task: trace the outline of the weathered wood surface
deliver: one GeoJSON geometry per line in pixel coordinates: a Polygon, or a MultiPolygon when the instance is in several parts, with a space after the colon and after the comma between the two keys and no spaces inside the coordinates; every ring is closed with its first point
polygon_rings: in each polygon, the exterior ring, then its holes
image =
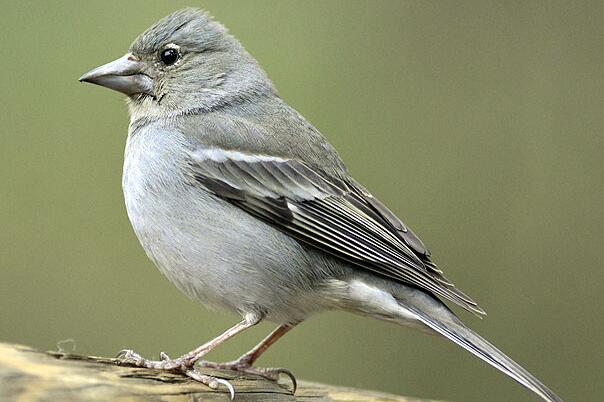
{"type": "MultiPolygon", "coordinates": [[[[231,400],[226,389],[212,390],[182,375],[153,370],[121,365],[114,359],[66,354],[55,352],[42,352],[20,345],[0,343],[0,401],[168,401],[172,402],[189,401],[227,402],[231,400]]],[[[233,372],[208,370],[202,369],[205,374],[212,374],[230,381],[236,390],[235,401],[245,402],[252,401],[340,401],[419,402],[420,400],[381,393],[300,381],[295,396],[287,384],[278,384],[259,377],[249,376],[244,377],[233,372]]]]}

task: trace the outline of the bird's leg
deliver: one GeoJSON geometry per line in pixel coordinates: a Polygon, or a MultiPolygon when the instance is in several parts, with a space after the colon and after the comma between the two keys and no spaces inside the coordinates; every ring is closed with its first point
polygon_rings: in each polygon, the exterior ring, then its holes
{"type": "Polygon", "coordinates": [[[135,365],[141,367],[181,372],[192,378],[205,384],[213,388],[217,388],[220,383],[228,387],[232,396],[234,393],[233,387],[227,381],[199,373],[194,367],[195,363],[216,347],[232,337],[250,327],[255,325],[261,321],[262,317],[261,315],[251,313],[246,315],[244,319],[215,338],[209,341],[188,353],[176,359],[170,359],[168,355],[161,352],[159,361],[148,360],[131,350],[123,350],[118,353],[117,358],[122,363],[135,365]]]}
{"type": "Polygon", "coordinates": [[[297,387],[297,382],[292,372],[283,368],[259,368],[251,366],[266,350],[286,333],[294,327],[297,323],[293,324],[285,324],[278,327],[252,349],[237,359],[231,362],[219,363],[204,361],[200,362],[200,366],[217,369],[224,369],[263,376],[264,377],[277,382],[280,375],[284,374],[290,378],[292,382],[294,393],[297,387]]]}

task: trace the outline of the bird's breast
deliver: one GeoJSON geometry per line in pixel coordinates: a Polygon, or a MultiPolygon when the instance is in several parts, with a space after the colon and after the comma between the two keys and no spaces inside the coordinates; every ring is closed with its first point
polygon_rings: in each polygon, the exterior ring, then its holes
{"type": "Polygon", "coordinates": [[[261,310],[285,322],[302,318],[319,307],[317,302],[300,304],[295,301],[306,297],[309,290],[322,281],[332,267],[313,263],[313,259],[297,241],[217,196],[190,179],[189,157],[191,146],[181,134],[151,126],[129,135],[125,153],[123,188],[127,212],[137,237],[148,255],[164,275],[188,296],[203,303],[241,312],[261,310]]]}
{"type": "Polygon", "coordinates": [[[203,277],[198,271],[202,265],[201,260],[207,244],[203,204],[205,199],[209,194],[193,194],[194,190],[187,181],[186,148],[180,133],[159,126],[151,125],[129,134],[126,146],[122,182],[125,203],[128,215],[134,231],[147,254],[164,274],[184,292],[193,297],[199,292],[190,286],[199,287],[203,277]]]}

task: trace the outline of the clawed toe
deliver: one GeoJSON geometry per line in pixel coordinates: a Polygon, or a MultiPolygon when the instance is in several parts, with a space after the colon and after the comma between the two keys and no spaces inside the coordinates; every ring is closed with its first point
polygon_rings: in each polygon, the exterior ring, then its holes
{"type": "Polygon", "coordinates": [[[120,364],[130,364],[135,365],[140,367],[144,367],[147,360],[137,353],[132,350],[128,349],[123,349],[118,352],[115,358],[117,359],[120,364]]]}
{"type": "Polygon", "coordinates": [[[295,393],[297,389],[297,381],[295,376],[292,371],[282,368],[279,368],[274,370],[277,374],[277,380],[281,374],[283,374],[287,377],[289,378],[292,383],[292,394],[296,394],[295,393]]]}
{"type": "Polygon", "coordinates": [[[250,367],[251,371],[249,372],[256,374],[273,381],[278,381],[281,375],[285,375],[292,383],[292,393],[295,393],[297,389],[297,381],[294,375],[290,370],[283,368],[258,368],[250,367]]]}
{"type": "MultiPolygon", "coordinates": [[[[194,363],[186,355],[177,359],[172,359],[164,352],[160,352],[158,361],[148,360],[132,350],[128,349],[124,349],[117,354],[116,358],[120,364],[127,364],[146,368],[173,371],[179,372],[213,389],[217,389],[221,384],[228,389],[231,399],[234,399],[235,391],[231,383],[226,380],[203,374],[198,371],[194,368],[194,363]]],[[[243,373],[257,375],[276,382],[277,382],[282,374],[289,378],[292,384],[292,393],[295,393],[297,386],[297,381],[294,375],[290,370],[283,368],[259,368],[251,366],[248,361],[237,361],[226,363],[218,363],[203,361],[198,364],[204,367],[218,369],[230,370],[243,373]]]]}
{"type": "Polygon", "coordinates": [[[221,383],[223,385],[228,389],[230,395],[230,399],[233,400],[235,395],[235,391],[233,386],[229,381],[211,376],[205,375],[201,373],[194,369],[184,371],[184,373],[191,378],[206,385],[212,389],[217,389],[221,383]]]}
{"type": "Polygon", "coordinates": [[[199,364],[204,367],[216,369],[229,370],[247,374],[251,374],[263,377],[269,380],[277,382],[282,374],[289,378],[292,383],[292,393],[295,393],[297,386],[297,381],[294,375],[290,370],[283,368],[262,368],[254,367],[247,363],[248,362],[237,361],[226,363],[218,363],[206,361],[201,361],[199,364]]]}
{"type": "Polygon", "coordinates": [[[120,364],[133,365],[146,368],[154,369],[175,370],[188,369],[194,365],[182,358],[172,360],[165,352],[161,352],[159,361],[145,359],[140,355],[132,350],[125,349],[117,353],[116,358],[120,364]]]}
{"type": "Polygon", "coordinates": [[[160,361],[148,360],[132,350],[128,349],[123,349],[115,356],[120,364],[133,365],[139,367],[154,369],[166,370],[174,372],[179,372],[213,389],[217,389],[221,384],[227,388],[229,392],[231,400],[235,397],[235,389],[229,381],[200,373],[194,368],[194,364],[187,355],[176,359],[172,359],[164,352],[159,352],[160,361]]]}

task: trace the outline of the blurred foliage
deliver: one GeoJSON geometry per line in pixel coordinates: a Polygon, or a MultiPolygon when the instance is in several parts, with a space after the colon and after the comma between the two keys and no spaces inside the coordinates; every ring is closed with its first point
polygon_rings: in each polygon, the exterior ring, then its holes
{"type": "MultiPolygon", "coordinates": [[[[136,35],[157,19],[184,5],[205,7],[234,33],[267,70],[283,97],[314,123],[340,151],[352,173],[422,235],[437,260],[459,287],[478,299],[490,314],[482,322],[460,312],[471,326],[510,354],[568,400],[596,401],[604,394],[602,340],[604,326],[602,249],[604,208],[604,2],[289,1],[129,1],[78,2],[66,1],[3,1],[0,25],[3,48],[0,101],[0,339],[53,350],[60,339],[75,338],[78,352],[108,356],[127,346],[149,356],[184,353],[237,320],[232,314],[210,312],[187,299],[156,271],[133,235],[124,209],[120,184],[123,150],[128,122],[127,111],[120,94],[76,82],[81,73],[122,55],[136,35]]],[[[270,366],[289,366],[300,378],[427,397],[465,401],[536,400],[518,385],[450,343],[387,324],[331,312],[308,320],[273,348],[259,363],[270,366]]],[[[210,358],[231,359],[254,344],[273,327],[266,323],[220,348],[210,358]]]]}

